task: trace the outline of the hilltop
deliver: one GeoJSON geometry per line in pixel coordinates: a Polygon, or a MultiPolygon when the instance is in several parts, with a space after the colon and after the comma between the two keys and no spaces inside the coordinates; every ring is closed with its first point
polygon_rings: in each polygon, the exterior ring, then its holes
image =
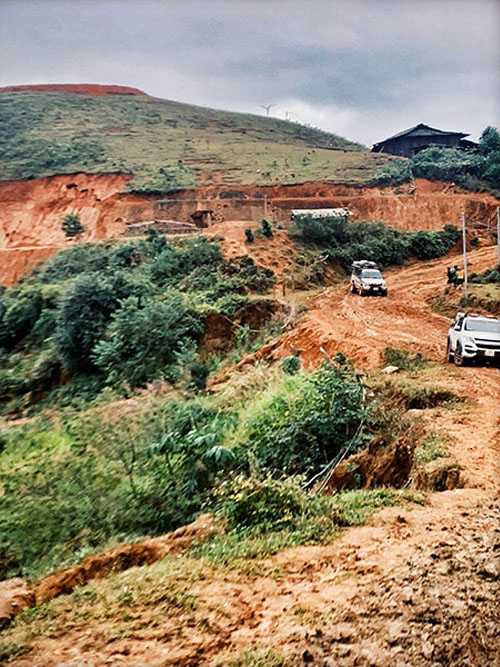
{"type": "Polygon", "coordinates": [[[0,180],[11,180],[80,172],[91,173],[123,173],[132,175],[126,186],[127,192],[146,193],[161,193],[216,183],[254,185],[293,184],[316,182],[369,185],[379,167],[387,162],[388,157],[373,154],[362,146],[335,135],[306,126],[270,117],[216,110],[152,97],[135,88],[86,84],[52,85],[14,86],[0,89],[0,142],[3,146],[3,159],[0,168],[0,180]]]}

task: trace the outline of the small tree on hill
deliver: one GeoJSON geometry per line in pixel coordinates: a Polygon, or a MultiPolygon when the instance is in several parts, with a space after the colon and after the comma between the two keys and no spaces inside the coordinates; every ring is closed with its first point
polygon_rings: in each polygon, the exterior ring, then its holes
{"type": "Polygon", "coordinates": [[[62,225],[62,229],[67,237],[76,237],[84,232],[84,228],[77,214],[68,214],[63,218],[62,225]]]}
{"type": "Polygon", "coordinates": [[[268,238],[270,238],[273,236],[273,232],[270,223],[265,219],[263,219],[261,225],[261,231],[264,236],[268,238]]]}

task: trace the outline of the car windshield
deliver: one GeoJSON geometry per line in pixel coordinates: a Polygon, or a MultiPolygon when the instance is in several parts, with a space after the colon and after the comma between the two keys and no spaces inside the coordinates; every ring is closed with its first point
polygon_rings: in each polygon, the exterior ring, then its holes
{"type": "Polygon", "coordinates": [[[492,333],[496,333],[500,334],[500,320],[494,319],[489,320],[479,319],[470,319],[468,318],[465,325],[466,330],[492,333]]]}
{"type": "Polygon", "coordinates": [[[381,275],[380,271],[376,270],[366,269],[362,271],[362,278],[377,279],[382,279],[382,275],[381,275]]]}

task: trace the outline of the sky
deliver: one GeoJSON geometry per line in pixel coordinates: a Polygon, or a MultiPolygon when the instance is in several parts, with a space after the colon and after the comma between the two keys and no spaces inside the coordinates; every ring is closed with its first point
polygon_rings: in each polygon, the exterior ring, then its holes
{"type": "Polygon", "coordinates": [[[99,83],[135,86],[154,96],[209,107],[260,114],[266,114],[261,105],[274,104],[269,113],[277,117],[308,124],[368,145],[420,122],[443,129],[467,132],[475,140],[487,125],[500,125],[500,0],[0,0],[0,86],[35,83],[99,83]]]}

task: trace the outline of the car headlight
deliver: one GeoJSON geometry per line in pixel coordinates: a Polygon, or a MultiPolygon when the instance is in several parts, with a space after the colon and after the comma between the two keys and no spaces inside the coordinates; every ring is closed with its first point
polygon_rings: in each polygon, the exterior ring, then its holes
{"type": "Polygon", "coordinates": [[[464,336],[464,343],[472,347],[476,347],[476,345],[475,341],[472,337],[468,336],[464,336]]]}

